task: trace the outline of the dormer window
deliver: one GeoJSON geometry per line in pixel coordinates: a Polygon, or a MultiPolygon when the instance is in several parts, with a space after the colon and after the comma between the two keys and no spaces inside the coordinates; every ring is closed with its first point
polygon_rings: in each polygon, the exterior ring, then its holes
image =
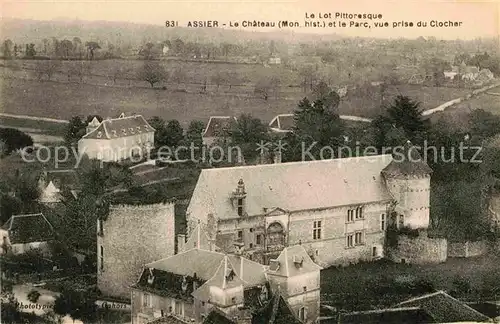
{"type": "Polygon", "coordinates": [[[237,201],[237,206],[238,216],[243,216],[244,206],[243,207],[243,202],[244,202],[242,198],[238,198],[237,201]]]}
{"type": "Polygon", "coordinates": [[[123,135],[127,135],[126,130],[127,129],[122,129],[122,133],[123,135]]]}
{"type": "Polygon", "coordinates": [[[102,132],[100,131],[98,131],[97,136],[97,138],[101,138],[102,136],[102,132]]]}
{"type": "Polygon", "coordinates": [[[151,268],[149,268],[147,281],[149,285],[153,284],[154,280],[155,276],[154,278],[153,272],[151,268]]]}
{"type": "Polygon", "coordinates": [[[133,134],[135,133],[134,128],[130,127],[132,128],[129,128],[130,133],[133,134]]]}
{"type": "Polygon", "coordinates": [[[272,259],[271,261],[270,259],[269,269],[272,271],[278,271],[280,267],[280,264],[278,260],[274,259],[272,259]]]}
{"type": "Polygon", "coordinates": [[[114,137],[115,137],[119,136],[117,135],[117,131],[116,130],[112,130],[112,133],[114,137]]]}
{"type": "Polygon", "coordinates": [[[136,128],[138,133],[141,133],[142,131],[140,126],[137,126],[136,128]]]}
{"type": "Polygon", "coordinates": [[[293,261],[296,268],[301,268],[303,264],[304,259],[302,258],[299,259],[297,256],[293,256],[293,261]]]}
{"type": "Polygon", "coordinates": [[[232,281],[234,277],[235,274],[233,270],[231,269],[227,269],[226,274],[226,280],[228,281],[232,281]]]}

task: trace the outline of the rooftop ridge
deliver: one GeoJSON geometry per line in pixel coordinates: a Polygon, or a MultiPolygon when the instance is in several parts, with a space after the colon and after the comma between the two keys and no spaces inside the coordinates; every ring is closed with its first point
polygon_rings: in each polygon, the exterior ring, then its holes
{"type": "Polygon", "coordinates": [[[271,164],[262,164],[254,165],[238,166],[215,168],[210,168],[202,169],[202,173],[211,171],[214,172],[222,170],[242,169],[244,168],[248,169],[253,168],[273,168],[291,165],[307,164],[316,163],[332,163],[332,161],[339,163],[347,163],[348,161],[357,160],[391,158],[392,160],[392,154],[379,154],[377,155],[364,156],[330,159],[322,159],[310,161],[301,161],[287,162],[271,164]]]}
{"type": "Polygon", "coordinates": [[[372,310],[360,311],[350,312],[346,313],[342,313],[342,315],[349,315],[368,314],[373,314],[389,312],[405,311],[410,310],[421,310],[421,307],[416,306],[414,307],[393,307],[389,308],[372,310]]]}
{"type": "Polygon", "coordinates": [[[138,205],[130,204],[120,204],[112,205],[111,204],[110,209],[117,210],[125,210],[129,209],[138,210],[145,210],[154,209],[160,207],[167,208],[171,208],[173,204],[175,207],[175,201],[170,201],[172,202],[163,202],[152,204],[136,204],[138,205]]]}

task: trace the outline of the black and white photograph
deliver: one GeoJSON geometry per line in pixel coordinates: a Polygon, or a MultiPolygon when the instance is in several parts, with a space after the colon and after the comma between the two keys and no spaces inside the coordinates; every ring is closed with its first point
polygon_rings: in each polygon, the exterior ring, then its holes
{"type": "Polygon", "coordinates": [[[500,323],[500,1],[328,0],[0,0],[0,324],[397,324],[500,323]]]}

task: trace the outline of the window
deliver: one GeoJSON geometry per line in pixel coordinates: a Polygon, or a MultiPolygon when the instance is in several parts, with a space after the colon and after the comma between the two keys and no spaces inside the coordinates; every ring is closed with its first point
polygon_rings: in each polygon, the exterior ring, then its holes
{"type": "Polygon", "coordinates": [[[347,222],[353,222],[354,220],[354,211],[353,209],[349,209],[347,213],[347,222]]]}
{"type": "Polygon", "coordinates": [[[402,214],[399,215],[399,220],[398,227],[400,228],[404,227],[404,215],[402,214]]]}
{"type": "Polygon", "coordinates": [[[239,230],[241,231],[238,231],[238,240],[242,240],[243,238],[243,231],[239,230]]]}
{"type": "Polygon", "coordinates": [[[257,234],[256,239],[256,244],[259,245],[261,244],[261,235],[259,234],[257,234]]]}
{"type": "Polygon", "coordinates": [[[363,219],[364,215],[363,214],[363,207],[357,207],[356,210],[356,219],[363,219]]]}
{"type": "Polygon", "coordinates": [[[365,233],[361,232],[356,232],[355,235],[355,245],[360,245],[364,244],[364,239],[363,234],[365,233]]]}
{"type": "Polygon", "coordinates": [[[232,297],[232,298],[231,300],[234,305],[236,302],[236,297],[232,297]]]}
{"type": "Polygon", "coordinates": [[[316,249],[315,251],[315,255],[318,256],[319,256],[319,250],[316,249]]]}
{"type": "Polygon", "coordinates": [[[303,292],[307,292],[307,287],[305,286],[303,286],[303,292]]]}
{"type": "Polygon", "coordinates": [[[253,243],[249,243],[249,248],[253,248],[253,243]]]}
{"type": "Polygon", "coordinates": [[[148,308],[151,307],[151,295],[147,294],[149,293],[144,293],[143,296],[143,306],[144,308],[148,308]]]}
{"type": "Polygon", "coordinates": [[[101,235],[102,237],[103,233],[103,221],[102,219],[98,219],[98,235],[101,235]]]}
{"type": "Polygon", "coordinates": [[[176,300],[174,306],[175,304],[175,310],[174,310],[176,315],[182,315],[182,306],[181,302],[176,300]]]}
{"type": "Polygon", "coordinates": [[[386,227],[386,216],[385,214],[381,214],[381,220],[380,224],[382,232],[383,231],[385,231],[386,227]]]}
{"type": "Polygon", "coordinates": [[[372,249],[372,255],[373,257],[377,257],[378,251],[377,252],[377,247],[374,246],[372,249]]]}
{"type": "Polygon", "coordinates": [[[104,255],[103,257],[104,250],[102,244],[100,247],[100,270],[103,271],[104,269],[104,255]]]}
{"type": "Polygon", "coordinates": [[[346,238],[347,242],[346,243],[347,247],[353,247],[354,245],[354,240],[353,236],[355,235],[352,234],[348,234],[346,238]]]}
{"type": "Polygon", "coordinates": [[[301,321],[305,321],[307,316],[306,313],[306,311],[304,307],[301,307],[299,310],[299,318],[301,321]]]}
{"type": "Polygon", "coordinates": [[[313,239],[321,239],[321,225],[322,225],[321,221],[314,221],[313,226],[313,239]]]}
{"type": "Polygon", "coordinates": [[[244,199],[240,198],[238,199],[237,200],[237,206],[238,216],[243,216],[243,200],[244,199]]]}
{"type": "Polygon", "coordinates": [[[201,303],[202,306],[205,306],[205,302],[203,300],[201,303]]]}

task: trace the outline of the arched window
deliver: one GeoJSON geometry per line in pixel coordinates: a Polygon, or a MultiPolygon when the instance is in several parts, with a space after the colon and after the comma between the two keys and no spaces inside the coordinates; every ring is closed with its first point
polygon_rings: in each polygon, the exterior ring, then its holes
{"type": "Polygon", "coordinates": [[[306,307],[301,307],[299,310],[299,318],[301,321],[305,321],[307,318],[307,312],[305,308],[306,307]]]}
{"type": "Polygon", "coordinates": [[[273,222],[275,223],[270,224],[267,230],[268,238],[268,245],[283,245],[284,243],[284,230],[282,225],[278,222],[273,222]]]}

